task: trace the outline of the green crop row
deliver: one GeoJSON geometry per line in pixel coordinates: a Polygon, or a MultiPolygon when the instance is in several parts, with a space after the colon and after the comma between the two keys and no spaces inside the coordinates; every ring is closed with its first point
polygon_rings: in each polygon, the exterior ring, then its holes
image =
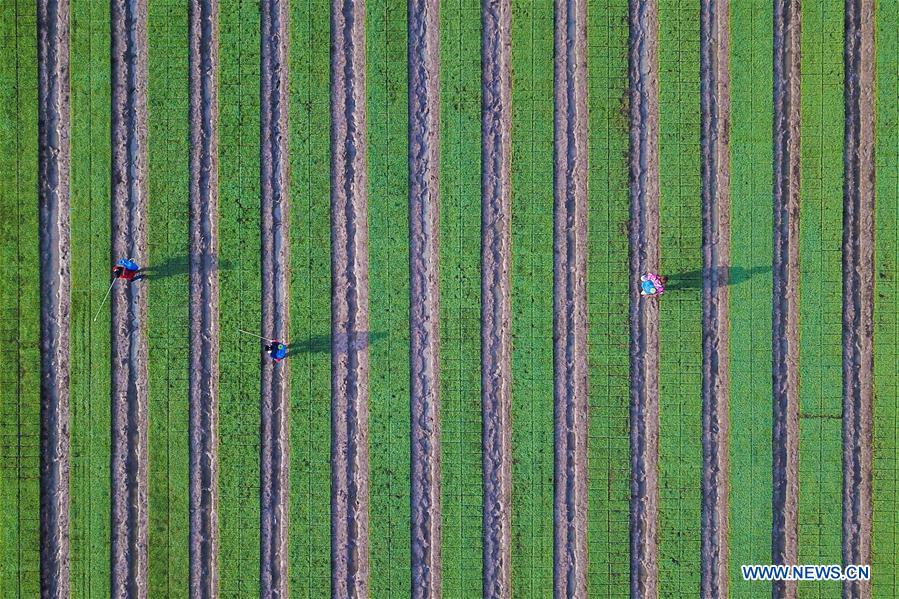
{"type": "Polygon", "coordinates": [[[659,562],[660,596],[665,597],[682,597],[694,594],[699,586],[699,516],[701,465],[701,413],[700,390],[701,380],[700,289],[696,283],[701,261],[699,249],[701,240],[699,158],[699,6],[685,0],[662,0],[659,5],[659,110],[661,263],[663,272],[672,278],[671,289],[660,301],[660,467],[659,562]]]}
{"type": "Polygon", "coordinates": [[[0,499],[4,508],[0,511],[0,595],[13,598],[37,596],[38,591],[39,480],[39,393],[40,374],[39,351],[39,282],[37,224],[38,217],[34,201],[37,184],[37,84],[35,32],[35,5],[26,1],[3,0],[0,30],[3,45],[16,60],[0,60],[0,215],[0,307],[0,462],[0,499]]]}
{"type": "Polygon", "coordinates": [[[189,136],[188,39],[187,6],[175,0],[149,2],[148,26],[149,216],[148,288],[149,404],[149,596],[186,597],[188,581],[188,422],[189,326],[188,302],[189,206],[189,136]]]}
{"type": "Polygon", "coordinates": [[[329,3],[325,0],[291,2],[290,114],[291,198],[291,342],[300,346],[291,358],[291,503],[290,508],[291,542],[290,581],[292,594],[301,597],[315,597],[330,588],[330,352],[330,251],[329,170],[330,158],[328,89],[329,85],[329,3]]]}
{"type": "Polygon", "coordinates": [[[629,216],[628,169],[627,38],[627,0],[591,0],[588,4],[588,84],[590,148],[588,182],[589,196],[588,300],[590,361],[589,382],[590,404],[588,484],[589,488],[589,587],[591,596],[611,598],[629,596],[629,510],[630,486],[628,316],[630,278],[629,274],[627,223],[629,216]]]}
{"type": "Polygon", "coordinates": [[[899,140],[899,108],[895,99],[899,96],[899,31],[896,26],[899,3],[895,0],[880,0],[877,7],[876,120],[876,186],[877,212],[875,281],[875,384],[872,569],[873,580],[872,589],[875,597],[894,597],[899,595],[899,455],[899,288],[897,284],[899,261],[899,140]]]}
{"type": "Polygon", "coordinates": [[[237,329],[257,330],[260,322],[260,292],[259,105],[259,15],[257,2],[242,0],[220,5],[219,137],[220,183],[220,260],[223,265],[220,275],[220,477],[220,541],[219,552],[221,596],[227,598],[254,596],[259,592],[259,430],[260,342],[238,333],[237,329]]]}
{"type": "Polygon", "coordinates": [[[480,376],[480,255],[480,28],[479,3],[475,0],[441,0],[441,231],[440,282],[441,304],[441,382],[442,590],[445,597],[476,597],[481,593],[482,514],[480,376]]]}
{"type": "Polygon", "coordinates": [[[731,78],[731,219],[730,344],[730,543],[731,593],[733,597],[756,597],[760,591],[760,583],[743,582],[739,565],[769,563],[771,556],[771,532],[767,523],[771,521],[772,459],[771,331],[773,180],[771,125],[773,115],[772,80],[773,32],[771,3],[759,2],[732,3],[730,72],[731,78]]]}
{"type": "MultiPolygon", "coordinates": [[[[800,256],[801,267],[800,296],[800,465],[799,562],[806,564],[839,563],[841,555],[841,464],[842,448],[841,425],[841,311],[842,169],[833,167],[841,164],[843,144],[843,6],[828,4],[810,4],[803,7],[802,55],[801,198],[800,256]]],[[[840,597],[840,585],[832,582],[804,583],[802,591],[810,597],[840,597]]]]}
{"type": "Polygon", "coordinates": [[[108,8],[96,3],[80,3],[73,6],[71,18],[71,112],[72,140],[71,202],[72,288],[71,373],[72,460],[71,465],[71,588],[73,597],[101,597],[109,595],[109,515],[110,495],[109,472],[110,418],[109,378],[110,352],[109,304],[101,305],[109,283],[110,241],[110,59],[109,51],[110,21],[108,8]]]}
{"type": "Polygon", "coordinates": [[[553,2],[546,0],[512,3],[512,244],[512,446],[513,450],[512,511],[512,576],[513,594],[518,597],[546,597],[552,594],[553,568],[553,322],[552,318],[553,238],[553,2]]]}
{"type": "Polygon", "coordinates": [[[366,6],[368,120],[370,343],[370,415],[369,430],[370,542],[371,595],[381,597],[406,597],[410,595],[410,510],[409,322],[408,158],[407,139],[407,19],[405,3],[371,0],[366,6]]]}

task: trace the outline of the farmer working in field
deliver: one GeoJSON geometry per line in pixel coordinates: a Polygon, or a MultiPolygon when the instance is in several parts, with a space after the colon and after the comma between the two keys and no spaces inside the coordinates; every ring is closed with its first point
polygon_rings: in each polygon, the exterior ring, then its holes
{"type": "Polygon", "coordinates": [[[287,356],[287,346],[275,339],[276,340],[271,340],[270,344],[265,346],[265,350],[275,362],[279,362],[287,356]]]}
{"type": "Polygon", "coordinates": [[[664,285],[668,282],[668,277],[659,275],[652,273],[648,273],[645,275],[641,276],[641,295],[645,296],[660,295],[664,293],[664,285]]]}
{"type": "Polygon", "coordinates": [[[116,279],[122,279],[129,282],[142,279],[144,275],[140,274],[140,266],[132,260],[123,258],[118,260],[112,270],[113,278],[116,279]]]}

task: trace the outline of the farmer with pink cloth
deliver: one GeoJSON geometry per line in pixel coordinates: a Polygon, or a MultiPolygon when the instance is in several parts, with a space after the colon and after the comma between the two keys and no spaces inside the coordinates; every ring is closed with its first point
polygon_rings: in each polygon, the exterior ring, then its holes
{"type": "Polygon", "coordinates": [[[645,275],[641,276],[641,295],[645,296],[650,295],[660,295],[664,293],[664,285],[667,283],[668,277],[664,276],[660,276],[654,273],[648,273],[645,275]]]}

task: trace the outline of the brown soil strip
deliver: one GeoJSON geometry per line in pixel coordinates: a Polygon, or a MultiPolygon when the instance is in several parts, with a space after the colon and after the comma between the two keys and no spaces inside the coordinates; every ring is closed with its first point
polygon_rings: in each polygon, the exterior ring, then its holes
{"type": "Polygon", "coordinates": [[[511,245],[511,10],[509,0],[491,0],[482,4],[482,121],[481,320],[481,345],[483,505],[483,597],[511,597],[511,303],[510,299],[511,245]]]}
{"type": "MultiPolygon", "coordinates": [[[[775,0],[774,11],[774,216],[772,336],[773,356],[773,494],[772,559],[775,564],[796,564],[798,559],[799,411],[798,366],[799,358],[798,317],[799,287],[800,139],[800,0],[775,0]]],[[[775,582],[773,586],[774,597],[796,597],[796,582],[775,582]]]]}
{"type": "Polygon", "coordinates": [[[631,288],[630,297],[630,424],[631,470],[630,584],[632,597],[656,597],[658,593],[659,425],[659,298],[640,296],[638,284],[640,275],[649,271],[658,273],[660,265],[659,220],[659,160],[658,131],[659,117],[658,8],[656,0],[631,0],[629,9],[630,153],[630,217],[629,232],[631,288]]]}
{"type": "Polygon", "coordinates": [[[195,599],[216,597],[218,592],[218,401],[219,381],[218,354],[219,345],[218,218],[218,140],[217,135],[218,13],[216,0],[191,0],[189,8],[189,71],[191,139],[190,172],[190,369],[189,377],[190,501],[189,523],[190,596],[195,599]]]}
{"type": "Polygon", "coordinates": [[[367,596],[369,576],[368,551],[369,492],[368,485],[368,397],[369,375],[368,335],[369,325],[368,278],[368,207],[365,61],[365,0],[331,0],[331,145],[332,343],[331,552],[333,597],[367,596]]]}
{"type": "MultiPolygon", "coordinates": [[[[147,542],[148,526],[147,479],[147,446],[148,407],[146,315],[147,311],[147,282],[120,283],[115,284],[111,297],[112,331],[111,413],[112,425],[111,458],[111,597],[145,598],[147,593],[147,542]]],[[[113,260],[123,257],[133,258],[138,264],[145,265],[147,257],[147,13],[146,0],[114,0],[111,5],[112,125],[112,201],[111,247],[113,260]]]]}
{"type": "Polygon", "coordinates": [[[41,442],[40,465],[40,557],[41,593],[43,597],[69,597],[69,488],[70,456],[69,373],[70,309],[70,233],[69,217],[70,198],[69,11],[69,0],[40,0],[37,9],[37,28],[39,71],[38,121],[39,133],[39,234],[41,261],[41,442]]]}
{"type": "MultiPolygon", "coordinates": [[[[875,169],[874,154],[875,115],[874,76],[875,65],[874,0],[848,0],[845,6],[845,88],[843,257],[843,476],[842,557],[844,564],[870,564],[872,519],[873,355],[875,169]]],[[[843,582],[843,597],[871,597],[870,582],[843,582]]]]}
{"type": "MultiPolygon", "coordinates": [[[[262,308],[261,334],[267,338],[274,338],[286,343],[289,330],[289,280],[290,274],[288,224],[289,191],[288,182],[289,151],[288,146],[288,62],[289,26],[287,1],[265,0],[261,4],[261,145],[260,149],[262,308]]],[[[287,360],[276,363],[264,354],[261,367],[260,498],[260,593],[262,598],[286,598],[288,590],[289,421],[289,369],[287,360]]]]}
{"type": "Polygon", "coordinates": [[[729,0],[702,0],[700,9],[701,169],[703,285],[702,290],[702,437],[703,459],[701,522],[701,596],[728,598],[729,448],[729,384],[728,345],[729,341],[728,292],[730,241],[730,182],[729,141],[730,119],[729,74],[729,0]]]}
{"type": "Polygon", "coordinates": [[[439,0],[412,0],[409,5],[409,161],[410,265],[411,481],[411,549],[412,595],[417,598],[440,598],[441,580],[440,544],[441,540],[440,485],[439,308],[439,121],[440,117],[439,44],[439,0]]]}
{"type": "Polygon", "coordinates": [[[554,591],[555,597],[587,597],[587,454],[588,432],[587,259],[587,176],[588,154],[586,59],[587,49],[585,0],[564,0],[555,4],[554,143],[554,451],[554,591]]]}
{"type": "Polygon", "coordinates": [[[482,3],[482,138],[481,161],[482,184],[481,257],[481,346],[483,502],[483,597],[511,597],[511,304],[510,300],[511,244],[511,10],[509,0],[490,0],[482,3]]]}

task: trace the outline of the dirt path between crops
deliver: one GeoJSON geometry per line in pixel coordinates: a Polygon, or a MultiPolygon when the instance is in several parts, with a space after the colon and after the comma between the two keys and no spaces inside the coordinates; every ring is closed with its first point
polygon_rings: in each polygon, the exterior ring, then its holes
{"type": "MultiPolygon", "coordinates": [[[[843,270],[843,473],[842,558],[844,564],[871,564],[872,498],[874,250],[875,180],[874,142],[875,122],[874,71],[875,67],[874,0],[850,0],[846,5],[845,50],[844,58],[846,71],[845,108],[843,270]]],[[[870,583],[845,581],[843,585],[843,597],[871,597],[870,583]]]]}
{"type": "Polygon", "coordinates": [[[587,177],[588,155],[586,57],[587,54],[586,5],[585,0],[568,0],[556,3],[555,23],[554,124],[554,412],[554,592],[556,597],[587,597],[587,454],[588,432],[587,259],[587,177]]]}
{"type": "MultiPolygon", "coordinates": [[[[288,173],[289,154],[288,141],[288,72],[289,24],[287,3],[277,0],[264,0],[261,4],[261,126],[260,165],[261,171],[262,333],[264,337],[288,343],[289,323],[289,281],[290,275],[288,217],[289,198],[288,173]]],[[[289,428],[289,376],[288,359],[276,363],[267,355],[263,355],[261,368],[260,503],[260,594],[265,599],[286,598],[288,590],[289,428]]]]}
{"type": "Polygon", "coordinates": [[[217,104],[218,42],[217,2],[213,0],[192,0],[189,8],[190,44],[189,65],[191,145],[190,170],[190,363],[189,383],[190,495],[189,527],[190,596],[195,599],[216,597],[218,592],[218,464],[219,327],[218,234],[218,108],[217,104]]]}
{"type": "Polygon", "coordinates": [[[41,257],[41,405],[40,502],[40,570],[42,595],[48,597],[69,597],[69,530],[70,420],[69,410],[70,280],[70,232],[69,219],[70,197],[69,4],[67,0],[43,0],[37,3],[37,27],[39,70],[38,122],[39,132],[39,233],[41,257]]]}
{"type": "MultiPolygon", "coordinates": [[[[799,270],[800,150],[800,0],[776,0],[774,10],[774,221],[772,339],[773,349],[773,496],[772,559],[775,564],[798,564],[799,405],[798,386],[799,339],[798,334],[799,270]]],[[[796,582],[777,582],[773,584],[775,597],[796,597],[796,582]]]]}
{"type": "Polygon", "coordinates": [[[481,346],[483,501],[483,597],[509,597],[511,593],[511,314],[510,292],[511,250],[511,55],[511,8],[508,0],[490,0],[482,4],[482,132],[481,317],[481,346]]]}
{"type": "Polygon", "coordinates": [[[332,365],[331,530],[332,596],[367,596],[369,579],[368,546],[369,499],[368,478],[368,400],[369,374],[368,229],[366,96],[365,81],[365,0],[333,0],[331,19],[331,116],[332,122],[331,213],[332,271],[332,365]]]}
{"type": "Polygon", "coordinates": [[[702,0],[700,14],[700,31],[701,147],[702,157],[701,176],[703,281],[702,292],[702,434],[703,462],[701,518],[701,593],[703,597],[728,597],[729,451],[729,320],[728,290],[730,243],[729,138],[730,122],[729,69],[729,0],[702,0]]]}
{"type": "Polygon", "coordinates": [[[439,304],[439,121],[440,117],[439,52],[439,0],[413,0],[409,6],[409,111],[410,311],[411,507],[411,549],[412,595],[417,598],[439,597],[441,588],[440,435],[439,354],[440,309],[439,304]]]}
{"type": "MultiPolygon", "coordinates": [[[[147,593],[147,537],[148,533],[147,474],[147,429],[148,425],[147,344],[146,330],[147,296],[146,280],[127,283],[119,280],[111,293],[112,343],[111,401],[112,407],[111,476],[112,494],[111,525],[111,597],[145,598],[147,593]]],[[[114,0],[111,11],[112,31],[112,209],[111,246],[113,260],[128,256],[144,267],[147,256],[147,15],[146,0],[114,0]]]]}
{"type": "Polygon", "coordinates": [[[630,434],[631,456],[630,555],[630,584],[632,597],[656,597],[658,593],[659,445],[659,298],[640,296],[637,283],[642,273],[660,271],[659,223],[659,162],[658,129],[659,120],[658,9],[656,0],[631,0],[629,11],[630,151],[630,215],[629,232],[631,288],[630,293],[630,434]]]}

